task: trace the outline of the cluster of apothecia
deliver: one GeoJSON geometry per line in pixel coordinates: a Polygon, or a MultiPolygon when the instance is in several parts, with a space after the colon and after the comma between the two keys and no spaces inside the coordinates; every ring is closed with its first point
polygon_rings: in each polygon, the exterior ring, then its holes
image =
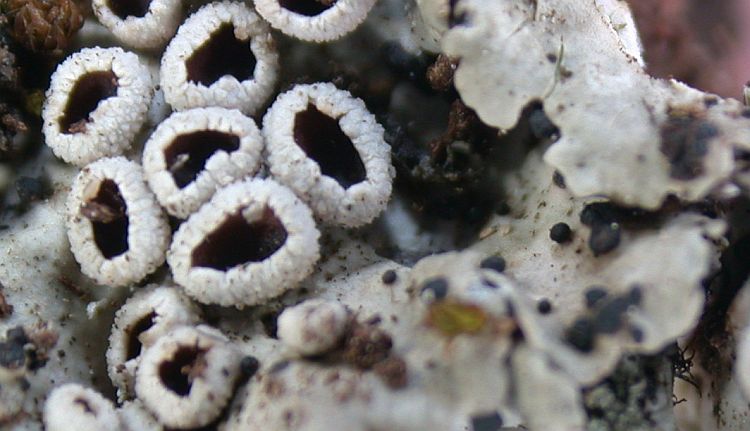
{"type": "MultiPolygon", "coordinates": [[[[328,83],[297,85],[279,96],[264,115],[261,129],[253,120],[275,91],[280,60],[268,23],[286,34],[308,41],[322,42],[336,39],[358,27],[376,1],[353,0],[288,2],[276,0],[255,1],[255,11],[243,3],[225,1],[205,5],[180,24],[182,5],[176,0],[139,2],[93,0],[93,9],[100,22],[125,46],[158,53],[165,45],[158,74],[138,54],[119,48],[85,48],[67,58],[54,72],[43,111],[45,141],[59,158],[82,168],[72,184],[66,207],[69,241],[83,273],[104,286],[126,286],[139,282],[167,261],[178,288],[157,286],[141,289],[116,315],[107,356],[108,369],[121,401],[137,398],[117,413],[111,403],[89,389],[63,385],[48,398],[44,418],[49,430],[61,429],[74,417],[85,417],[90,428],[116,429],[123,414],[135,422],[144,408],[162,424],[174,428],[202,427],[214,421],[225,406],[248,361],[219,331],[204,325],[191,299],[207,304],[242,307],[262,303],[287,291],[311,274],[319,257],[319,224],[355,227],[369,223],[384,209],[390,197],[394,172],[384,131],[362,101],[328,83]],[[142,154],[138,149],[157,92],[173,110],[145,139],[142,154]],[[168,216],[183,220],[172,235],[168,216]]],[[[295,339],[285,328],[285,338],[295,339]]]]}

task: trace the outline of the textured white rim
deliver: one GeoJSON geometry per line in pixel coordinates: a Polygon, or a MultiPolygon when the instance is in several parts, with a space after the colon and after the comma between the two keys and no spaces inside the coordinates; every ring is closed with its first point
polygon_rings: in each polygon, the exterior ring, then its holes
{"type": "Polygon", "coordinates": [[[168,262],[172,270],[175,281],[186,289],[187,293],[200,302],[232,306],[254,305],[276,296],[294,287],[311,272],[319,257],[318,232],[309,209],[288,189],[271,180],[249,179],[228,186],[220,190],[182,225],[176,233],[168,255],[168,262]],[[223,271],[211,268],[192,266],[192,251],[209,234],[219,227],[227,217],[241,210],[245,219],[251,221],[259,216],[266,207],[270,208],[283,225],[287,233],[287,238],[283,245],[271,255],[262,261],[245,263],[223,271]]]}
{"type": "Polygon", "coordinates": [[[87,48],[73,54],[60,64],[51,77],[51,84],[46,94],[46,99],[42,114],[45,140],[57,157],[81,167],[102,157],[118,155],[128,148],[144,123],[153,91],[150,74],[146,66],[140,62],[135,54],[126,52],[119,48],[87,48]],[[118,82],[117,94],[101,101],[89,115],[85,131],[77,133],[65,133],[61,130],[59,122],[64,113],[71,92],[80,77],[91,72],[111,71],[116,75],[118,82]]]}
{"type": "Polygon", "coordinates": [[[335,4],[326,10],[315,16],[308,16],[296,13],[282,7],[278,0],[255,0],[256,11],[275,28],[288,35],[307,41],[323,42],[337,39],[352,31],[364,21],[376,0],[337,0],[335,4]]]}
{"type": "Polygon", "coordinates": [[[260,167],[263,139],[254,121],[235,110],[213,107],[215,108],[201,108],[175,113],[162,122],[146,143],[142,160],[146,178],[161,205],[173,216],[185,218],[195,211],[212,196],[217,189],[243,177],[254,175],[260,167]],[[217,150],[206,161],[204,168],[192,182],[181,188],[176,184],[174,177],[167,167],[165,151],[178,136],[202,131],[215,131],[239,137],[239,148],[229,153],[223,150],[217,150]]]}
{"type": "Polygon", "coordinates": [[[68,383],[54,389],[47,398],[44,407],[44,421],[45,429],[49,431],[65,431],[70,430],[73,423],[75,429],[83,431],[119,430],[121,425],[119,417],[116,412],[113,403],[94,390],[74,383],[68,383]]]}
{"type": "Polygon", "coordinates": [[[240,355],[217,330],[210,333],[198,328],[188,327],[180,327],[161,337],[143,356],[137,371],[136,382],[136,392],[138,397],[149,410],[153,412],[163,426],[179,428],[195,428],[207,425],[219,415],[234,391],[234,382],[239,375],[240,355]],[[204,350],[204,367],[200,375],[193,380],[188,395],[181,396],[166,386],[160,377],[160,367],[163,362],[170,361],[181,348],[196,348],[204,350]]]}
{"type": "Polygon", "coordinates": [[[121,401],[132,396],[134,392],[134,382],[136,369],[141,357],[147,348],[154,344],[158,338],[177,326],[194,324],[200,321],[199,311],[187,297],[175,287],[165,287],[152,285],[138,292],[126,301],[124,305],[116,312],[106,356],[108,373],[118,392],[118,397],[121,401]],[[141,354],[131,359],[127,359],[131,331],[144,317],[154,313],[152,325],[138,336],[141,346],[141,354]]]}
{"type": "Polygon", "coordinates": [[[266,142],[267,160],[273,177],[290,188],[311,207],[316,217],[328,223],[350,226],[359,226],[370,222],[385,209],[392,190],[392,179],[395,172],[390,160],[390,147],[384,140],[384,131],[362,101],[328,83],[318,83],[309,85],[298,85],[278,97],[263,119],[263,132],[266,142]],[[323,175],[317,162],[307,156],[294,140],[294,124],[296,114],[307,109],[308,104],[313,104],[321,112],[338,121],[341,130],[349,137],[365,167],[366,179],[345,189],[333,178],[323,175]]]}
{"type": "Polygon", "coordinates": [[[67,214],[68,236],[73,254],[80,265],[82,272],[100,284],[111,286],[121,286],[137,282],[163,264],[171,233],[166,218],[154,196],[146,185],[141,166],[122,157],[101,159],[82,169],[74,181],[67,202],[67,214]],[[128,228],[128,251],[109,259],[105,257],[95,243],[92,222],[80,214],[80,208],[87,198],[98,191],[100,183],[108,179],[115,182],[127,206],[128,228]]]}
{"type": "Polygon", "coordinates": [[[151,0],[147,12],[143,17],[127,16],[124,20],[114,13],[108,5],[108,0],[92,0],[93,10],[99,21],[114,34],[116,38],[125,44],[135,48],[144,49],[155,49],[163,47],[174,34],[180,22],[182,11],[182,3],[178,0],[151,0]]]}
{"type": "Polygon", "coordinates": [[[215,106],[237,109],[246,114],[253,114],[264,104],[273,91],[278,76],[278,54],[268,26],[252,10],[242,3],[226,2],[208,4],[192,15],[180,26],[175,37],[167,47],[161,61],[161,84],[164,91],[166,101],[177,111],[196,107],[215,106]],[[226,23],[231,23],[234,27],[234,36],[241,40],[250,39],[250,48],[256,60],[253,78],[241,81],[230,75],[224,75],[209,86],[189,81],[185,60],[204,43],[210,39],[211,34],[226,23]]]}

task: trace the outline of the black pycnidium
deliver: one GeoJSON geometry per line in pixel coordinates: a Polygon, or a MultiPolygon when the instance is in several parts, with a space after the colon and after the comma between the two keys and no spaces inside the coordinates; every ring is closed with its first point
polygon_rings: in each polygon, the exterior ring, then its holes
{"type": "Polygon", "coordinates": [[[480,268],[485,269],[490,269],[500,273],[504,271],[506,267],[506,263],[505,259],[500,256],[490,256],[483,259],[480,263],[480,268]]]}
{"type": "Polygon", "coordinates": [[[619,223],[607,223],[609,224],[595,225],[592,228],[588,243],[589,247],[596,257],[607,253],[618,247],[621,239],[621,229],[619,223]]]}
{"type": "Polygon", "coordinates": [[[625,297],[617,297],[603,305],[595,317],[595,328],[597,333],[612,334],[616,332],[621,328],[623,321],[623,315],[631,305],[629,298],[625,297]]]}
{"type": "Polygon", "coordinates": [[[569,225],[563,222],[559,222],[552,226],[550,230],[550,239],[557,243],[565,243],[570,241],[572,237],[572,231],[569,225]]]}
{"type": "Polygon", "coordinates": [[[599,301],[603,299],[607,296],[607,292],[604,287],[596,286],[592,286],[585,291],[585,295],[586,305],[589,309],[594,307],[599,301]]]}
{"type": "Polygon", "coordinates": [[[542,314],[546,314],[550,313],[552,309],[552,305],[550,301],[548,299],[544,298],[540,300],[539,300],[537,304],[537,310],[542,314]]]}
{"type": "Polygon", "coordinates": [[[243,375],[247,377],[252,377],[258,370],[260,366],[259,361],[255,357],[251,356],[245,356],[240,363],[240,369],[243,375]]]}
{"type": "Polygon", "coordinates": [[[528,119],[531,132],[534,137],[540,140],[554,139],[555,137],[559,135],[559,129],[549,118],[544,111],[543,107],[539,105],[538,109],[534,109],[530,114],[528,119]]]}
{"type": "Polygon", "coordinates": [[[571,327],[566,330],[565,337],[566,341],[575,348],[584,353],[592,352],[594,346],[595,329],[592,320],[585,318],[580,318],[575,321],[571,327]]]}
{"type": "Polygon", "coordinates": [[[487,414],[483,414],[472,416],[471,420],[472,424],[472,431],[497,431],[501,429],[503,425],[503,420],[499,413],[497,411],[487,414]]]}
{"type": "Polygon", "coordinates": [[[439,278],[434,278],[427,281],[423,284],[421,291],[423,293],[430,290],[433,294],[436,300],[440,300],[446,297],[448,289],[448,284],[446,280],[441,277],[437,277],[439,278]]]}
{"type": "Polygon", "coordinates": [[[395,283],[397,279],[397,273],[393,270],[386,270],[382,275],[381,279],[383,283],[389,285],[395,283]]]}

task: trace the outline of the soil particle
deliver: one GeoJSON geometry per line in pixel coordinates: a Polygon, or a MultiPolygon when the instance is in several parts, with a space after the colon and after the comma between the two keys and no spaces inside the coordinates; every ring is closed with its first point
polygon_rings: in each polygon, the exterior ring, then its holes
{"type": "Polygon", "coordinates": [[[393,343],[391,337],[384,331],[372,326],[355,322],[352,326],[350,333],[346,336],[341,353],[341,358],[344,362],[361,369],[370,369],[376,364],[387,359],[390,353],[393,343]]]}

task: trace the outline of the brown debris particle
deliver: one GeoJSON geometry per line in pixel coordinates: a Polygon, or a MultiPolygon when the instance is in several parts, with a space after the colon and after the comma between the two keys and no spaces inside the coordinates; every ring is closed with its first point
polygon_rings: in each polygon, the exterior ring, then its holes
{"type": "Polygon", "coordinates": [[[2,287],[0,284],[0,319],[5,318],[11,315],[13,311],[13,306],[7,302],[7,301],[2,291],[2,287]]]}
{"type": "Polygon", "coordinates": [[[28,351],[29,358],[28,367],[33,370],[43,367],[49,358],[49,354],[58,342],[59,336],[58,332],[54,329],[50,329],[46,323],[39,323],[27,333],[28,338],[34,347],[28,351]]]}
{"type": "Polygon", "coordinates": [[[276,398],[281,397],[284,393],[286,389],[284,383],[281,379],[274,376],[269,376],[263,387],[263,392],[270,398],[276,398]]]}
{"type": "Polygon", "coordinates": [[[192,384],[195,380],[203,376],[204,371],[206,370],[208,366],[207,361],[205,357],[205,351],[200,351],[194,361],[181,367],[180,371],[183,375],[187,376],[188,383],[192,384]]]}
{"type": "Polygon", "coordinates": [[[405,387],[407,384],[407,369],[406,362],[400,358],[395,356],[391,356],[386,359],[374,365],[373,370],[375,374],[382,378],[385,383],[392,389],[399,389],[405,387]]]}
{"type": "Polygon", "coordinates": [[[427,70],[426,77],[430,85],[434,90],[441,91],[448,91],[453,84],[454,74],[458,64],[458,60],[452,58],[444,54],[439,54],[436,60],[427,70]]]}
{"type": "Polygon", "coordinates": [[[392,339],[386,332],[372,326],[355,322],[350,332],[345,339],[342,353],[341,353],[343,361],[361,369],[371,369],[375,364],[384,360],[388,357],[392,346],[392,339]]]}
{"type": "Polygon", "coordinates": [[[78,121],[71,124],[68,128],[67,132],[73,134],[78,133],[82,133],[86,132],[88,120],[87,119],[83,119],[78,121]]]}
{"type": "Polygon", "coordinates": [[[429,143],[430,152],[433,160],[443,160],[446,156],[447,147],[455,141],[471,141],[476,129],[482,125],[476,113],[470,108],[465,105],[460,99],[456,99],[451,105],[449,113],[447,128],[443,134],[429,143]]]}

